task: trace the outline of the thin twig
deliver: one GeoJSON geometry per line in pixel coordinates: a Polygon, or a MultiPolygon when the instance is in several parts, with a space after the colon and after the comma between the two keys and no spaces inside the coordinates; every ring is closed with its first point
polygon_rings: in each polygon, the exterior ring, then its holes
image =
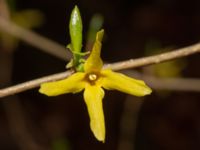
{"type": "Polygon", "coordinates": [[[70,70],[71,71],[67,71],[65,72],[59,73],[52,75],[47,76],[33,80],[29,81],[13,86],[0,90],[0,98],[3,97],[15,94],[31,89],[38,87],[41,83],[52,81],[53,81],[65,78],[69,76],[74,72],[70,70]]]}
{"type": "Polygon", "coordinates": [[[195,53],[199,53],[200,51],[200,43],[198,43],[187,47],[174,50],[170,52],[166,52],[161,54],[145,57],[136,59],[132,59],[124,61],[114,63],[110,64],[108,64],[104,67],[108,68],[112,68],[112,70],[121,70],[123,69],[134,68],[149,65],[156,64],[167,61],[179,58],[186,56],[191,55],[195,53]]]}
{"type": "MultiPolygon", "coordinates": [[[[105,65],[104,68],[109,68],[113,70],[121,70],[130,68],[134,68],[152,64],[160,63],[166,61],[182,57],[190,55],[196,53],[200,51],[200,45],[199,43],[194,45],[169,52],[164,53],[147,57],[141,58],[140,58],[133,60],[133,59],[115,63],[105,65]]],[[[0,97],[4,97],[10,95],[18,93],[37,87],[42,83],[52,81],[59,80],[67,77],[73,73],[72,71],[68,71],[66,72],[59,73],[57,74],[51,75],[34,80],[33,80],[20,84],[0,90],[0,97]]]]}
{"type": "Polygon", "coordinates": [[[148,85],[154,89],[159,90],[166,90],[179,91],[196,92],[200,92],[200,79],[196,78],[187,78],[175,77],[165,78],[157,77],[150,75],[143,74],[133,70],[124,70],[123,73],[129,75],[131,77],[139,78],[140,79],[144,80],[147,84],[148,85]]]}
{"type": "Polygon", "coordinates": [[[199,79],[189,78],[165,78],[167,79],[158,78],[150,76],[144,75],[144,78],[143,78],[149,86],[154,88],[155,89],[164,90],[181,91],[196,92],[200,92],[200,81],[199,79]]]}
{"type": "Polygon", "coordinates": [[[41,36],[40,35],[30,31],[30,30],[25,29],[15,24],[14,23],[7,20],[0,16],[0,30],[1,32],[5,32],[20,39],[29,44],[36,47],[45,52],[53,55],[63,60],[70,60],[71,56],[70,52],[66,50],[67,49],[63,46],[51,40],[41,36]]]}

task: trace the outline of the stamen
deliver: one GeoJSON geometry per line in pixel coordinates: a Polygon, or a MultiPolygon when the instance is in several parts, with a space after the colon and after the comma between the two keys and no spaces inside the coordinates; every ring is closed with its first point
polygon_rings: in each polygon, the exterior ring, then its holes
{"type": "Polygon", "coordinates": [[[97,75],[95,74],[89,74],[88,78],[89,78],[90,81],[95,81],[97,79],[97,75]]]}

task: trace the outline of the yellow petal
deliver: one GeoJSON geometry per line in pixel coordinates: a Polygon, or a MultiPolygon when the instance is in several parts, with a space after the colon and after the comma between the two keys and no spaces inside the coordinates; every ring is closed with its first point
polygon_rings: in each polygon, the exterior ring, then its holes
{"type": "Polygon", "coordinates": [[[87,107],[89,113],[90,121],[90,127],[95,137],[100,141],[104,142],[105,138],[105,129],[104,116],[103,111],[102,100],[104,96],[104,92],[102,88],[98,86],[92,86],[88,84],[87,85],[84,92],[84,97],[87,107]]]}
{"type": "Polygon", "coordinates": [[[103,37],[104,31],[105,30],[100,30],[102,31],[97,32],[96,39],[95,44],[94,42],[93,48],[90,55],[86,61],[84,65],[84,68],[85,72],[96,72],[100,71],[103,65],[103,62],[100,56],[101,52],[101,46],[102,46],[101,42],[103,37]]]}
{"type": "Polygon", "coordinates": [[[81,72],[79,72],[72,75],[66,79],[58,81],[53,82],[49,82],[41,84],[41,86],[39,90],[39,92],[48,96],[55,96],[67,93],[75,93],[79,92],[84,89],[85,85],[85,82],[83,80],[85,76],[85,74],[81,72]]]}
{"type": "Polygon", "coordinates": [[[142,96],[150,94],[152,91],[143,81],[134,79],[124,75],[123,74],[114,72],[110,70],[103,70],[102,73],[102,79],[101,83],[104,88],[110,90],[118,90],[125,93],[137,96],[142,96]]]}

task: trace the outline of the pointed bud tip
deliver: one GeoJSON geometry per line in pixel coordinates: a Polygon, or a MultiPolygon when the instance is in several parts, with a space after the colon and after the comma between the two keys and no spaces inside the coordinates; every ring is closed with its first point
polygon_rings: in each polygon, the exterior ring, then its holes
{"type": "Polygon", "coordinates": [[[76,4],[72,11],[71,16],[74,16],[75,14],[78,15],[79,19],[80,17],[80,13],[79,9],[77,5],[76,4]]]}
{"type": "Polygon", "coordinates": [[[78,6],[76,5],[75,4],[74,9],[78,9],[78,6]]]}

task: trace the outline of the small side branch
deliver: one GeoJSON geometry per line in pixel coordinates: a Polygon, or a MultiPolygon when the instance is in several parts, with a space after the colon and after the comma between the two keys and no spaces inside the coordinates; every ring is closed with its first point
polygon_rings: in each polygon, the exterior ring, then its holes
{"type": "Polygon", "coordinates": [[[15,24],[10,21],[7,20],[0,16],[0,30],[1,32],[5,32],[20,39],[25,42],[31,45],[36,47],[45,52],[53,55],[63,60],[70,60],[71,56],[71,53],[68,51],[67,51],[65,47],[51,40],[41,36],[35,33],[30,31],[30,30],[25,29],[15,24]]]}
{"type": "Polygon", "coordinates": [[[38,87],[41,83],[52,81],[54,81],[65,78],[69,76],[74,72],[70,70],[71,71],[67,71],[65,72],[59,73],[52,75],[47,76],[33,80],[29,81],[13,86],[0,90],[0,98],[3,97],[15,94],[31,89],[38,87]]]}
{"type": "Polygon", "coordinates": [[[165,90],[180,91],[196,92],[200,92],[200,79],[188,78],[158,78],[150,76],[146,76],[146,74],[143,78],[147,84],[151,87],[155,89],[161,90],[165,90]]]}
{"type": "Polygon", "coordinates": [[[112,70],[121,70],[130,68],[134,68],[149,65],[156,64],[167,61],[183,57],[188,56],[193,54],[198,53],[200,52],[200,43],[199,43],[183,48],[179,48],[181,49],[174,50],[170,52],[166,52],[161,54],[145,57],[136,59],[132,59],[123,61],[110,64],[105,65],[106,68],[112,68],[112,70]]]}

